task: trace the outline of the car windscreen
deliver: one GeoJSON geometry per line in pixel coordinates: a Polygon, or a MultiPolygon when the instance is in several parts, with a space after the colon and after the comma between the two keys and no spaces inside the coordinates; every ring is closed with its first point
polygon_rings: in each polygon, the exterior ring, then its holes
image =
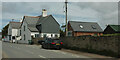
{"type": "Polygon", "coordinates": [[[61,41],[56,39],[57,40],[51,40],[51,42],[58,43],[62,42],[61,41]]]}

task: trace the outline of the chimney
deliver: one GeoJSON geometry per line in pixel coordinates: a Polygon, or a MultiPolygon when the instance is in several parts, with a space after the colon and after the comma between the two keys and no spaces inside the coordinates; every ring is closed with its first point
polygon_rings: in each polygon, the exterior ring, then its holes
{"type": "Polygon", "coordinates": [[[42,16],[45,17],[47,16],[47,12],[46,9],[42,9],[42,16]]]}

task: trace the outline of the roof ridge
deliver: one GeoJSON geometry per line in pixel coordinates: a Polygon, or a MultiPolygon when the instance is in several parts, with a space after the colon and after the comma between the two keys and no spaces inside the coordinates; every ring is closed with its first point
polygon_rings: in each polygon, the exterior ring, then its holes
{"type": "Polygon", "coordinates": [[[98,23],[96,22],[89,22],[77,21],[68,21],[71,22],[82,23],[98,23]]]}
{"type": "Polygon", "coordinates": [[[24,16],[27,17],[36,18],[40,18],[40,16],[24,16]]]}
{"type": "Polygon", "coordinates": [[[21,22],[16,22],[10,21],[10,23],[23,23],[21,22]]]}
{"type": "MultiPolygon", "coordinates": [[[[42,15],[38,16],[24,16],[27,17],[36,18],[40,18],[42,15]]],[[[45,17],[51,16],[51,15],[52,14],[48,15],[45,17]]]]}

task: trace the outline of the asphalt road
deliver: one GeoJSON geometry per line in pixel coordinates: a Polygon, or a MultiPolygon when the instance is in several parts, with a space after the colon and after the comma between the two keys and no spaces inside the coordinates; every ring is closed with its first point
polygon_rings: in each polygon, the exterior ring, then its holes
{"type": "Polygon", "coordinates": [[[89,59],[91,58],[86,56],[80,55],[78,55],[73,53],[67,52],[61,50],[57,50],[45,49],[41,48],[40,44],[39,46],[35,45],[31,45],[19,44],[9,43],[3,42],[2,45],[2,54],[3,56],[1,57],[6,58],[87,58],[86,59],[81,59],[84,60],[88,59],[86,60],[95,60],[93,59],[89,59]]]}

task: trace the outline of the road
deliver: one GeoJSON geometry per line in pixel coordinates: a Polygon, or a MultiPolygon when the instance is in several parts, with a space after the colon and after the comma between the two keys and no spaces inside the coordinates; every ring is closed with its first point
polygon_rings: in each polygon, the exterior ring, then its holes
{"type": "MultiPolygon", "coordinates": [[[[41,48],[40,44],[39,46],[35,45],[31,45],[21,44],[8,43],[4,42],[2,44],[2,52],[3,56],[1,57],[5,58],[87,58],[85,60],[87,59],[88,60],[93,60],[95,59],[91,59],[91,58],[87,56],[79,55],[73,53],[67,52],[61,50],[57,50],[45,49],[41,48]]],[[[81,59],[83,60],[85,59],[81,59]]]]}

